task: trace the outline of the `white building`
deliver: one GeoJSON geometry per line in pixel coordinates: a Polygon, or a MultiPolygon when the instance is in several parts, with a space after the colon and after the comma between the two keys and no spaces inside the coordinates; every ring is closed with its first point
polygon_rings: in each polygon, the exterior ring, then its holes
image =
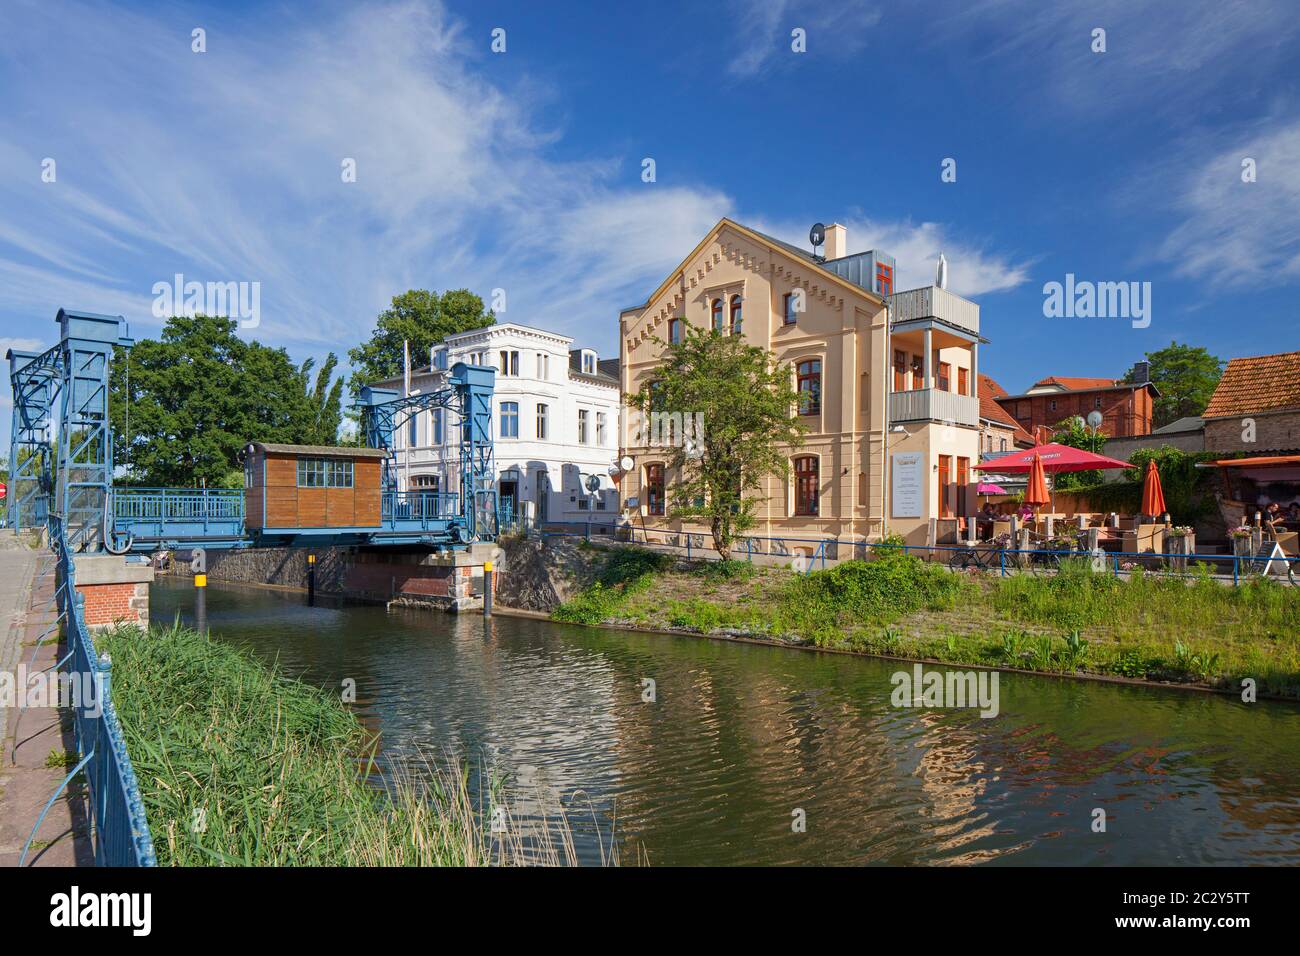
{"type": "MultiPolygon", "coordinates": [[[[411,374],[412,394],[440,387],[445,373],[458,362],[497,369],[493,401],[494,453],[499,501],[516,515],[540,522],[613,522],[617,517],[618,498],[608,470],[618,457],[620,399],[618,359],[600,360],[595,350],[572,348],[573,338],[512,323],[451,335],[426,359],[431,365],[411,374]],[[601,489],[591,494],[586,485],[593,474],[601,489]]],[[[397,423],[395,441],[399,480],[408,490],[453,493],[459,491],[459,458],[454,440],[455,416],[426,410],[397,423]]],[[[402,390],[404,380],[399,376],[374,385],[402,390]]]]}

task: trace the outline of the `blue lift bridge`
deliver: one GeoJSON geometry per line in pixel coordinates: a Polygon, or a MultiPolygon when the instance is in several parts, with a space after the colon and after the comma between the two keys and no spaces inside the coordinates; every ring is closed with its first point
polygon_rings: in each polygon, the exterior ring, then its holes
{"type": "Polygon", "coordinates": [[[246,528],[243,490],[115,487],[113,480],[113,438],[109,415],[109,377],[115,348],[132,347],[123,317],[59,310],[60,343],[42,353],[7,351],[13,400],[8,507],[8,526],[17,529],[44,528],[51,516],[59,520],[70,549],[81,552],[140,553],[179,548],[318,547],[333,545],[417,545],[454,548],[497,535],[492,416],[495,370],[458,363],[448,373],[443,388],[407,397],[391,390],[364,388],[358,403],[366,445],[387,452],[382,464],[378,526],[339,529],[322,527],[264,530],[246,528]],[[440,408],[454,428],[459,450],[459,491],[447,495],[399,490],[394,433],[405,416],[440,408]]]}

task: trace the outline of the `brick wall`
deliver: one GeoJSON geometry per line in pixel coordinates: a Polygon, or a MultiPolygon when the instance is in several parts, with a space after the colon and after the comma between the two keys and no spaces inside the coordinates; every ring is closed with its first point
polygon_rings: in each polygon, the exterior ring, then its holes
{"type": "Polygon", "coordinates": [[[105,584],[79,585],[76,590],[84,596],[84,614],[87,627],[93,631],[119,623],[137,623],[147,627],[149,614],[149,586],[147,582],[126,582],[105,584]]]}

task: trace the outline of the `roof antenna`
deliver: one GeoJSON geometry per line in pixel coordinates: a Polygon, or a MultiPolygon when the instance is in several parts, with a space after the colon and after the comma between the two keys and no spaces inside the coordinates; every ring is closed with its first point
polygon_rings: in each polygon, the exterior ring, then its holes
{"type": "Polygon", "coordinates": [[[825,232],[826,228],[824,224],[820,222],[816,222],[810,229],[809,240],[812,246],[812,253],[815,258],[824,258],[818,253],[817,249],[825,243],[825,232]]]}
{"type": "Polygon", "coordinates": [[[941,252],[937,263],[935,284],[937,288],[946,289],[948,273],[947,260],[941,252]]]}

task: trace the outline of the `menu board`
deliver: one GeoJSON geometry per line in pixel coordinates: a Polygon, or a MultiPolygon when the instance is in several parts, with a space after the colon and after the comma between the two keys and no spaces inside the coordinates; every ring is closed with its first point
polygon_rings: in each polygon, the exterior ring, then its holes
{"type": "Polygon", "coordinates": [[[892,516],[896,518],[920,518],[923,512],[923,504],[924,454],[919,452],[898,452],[891,455],[892,474],[891,503],[892,516]]]}

